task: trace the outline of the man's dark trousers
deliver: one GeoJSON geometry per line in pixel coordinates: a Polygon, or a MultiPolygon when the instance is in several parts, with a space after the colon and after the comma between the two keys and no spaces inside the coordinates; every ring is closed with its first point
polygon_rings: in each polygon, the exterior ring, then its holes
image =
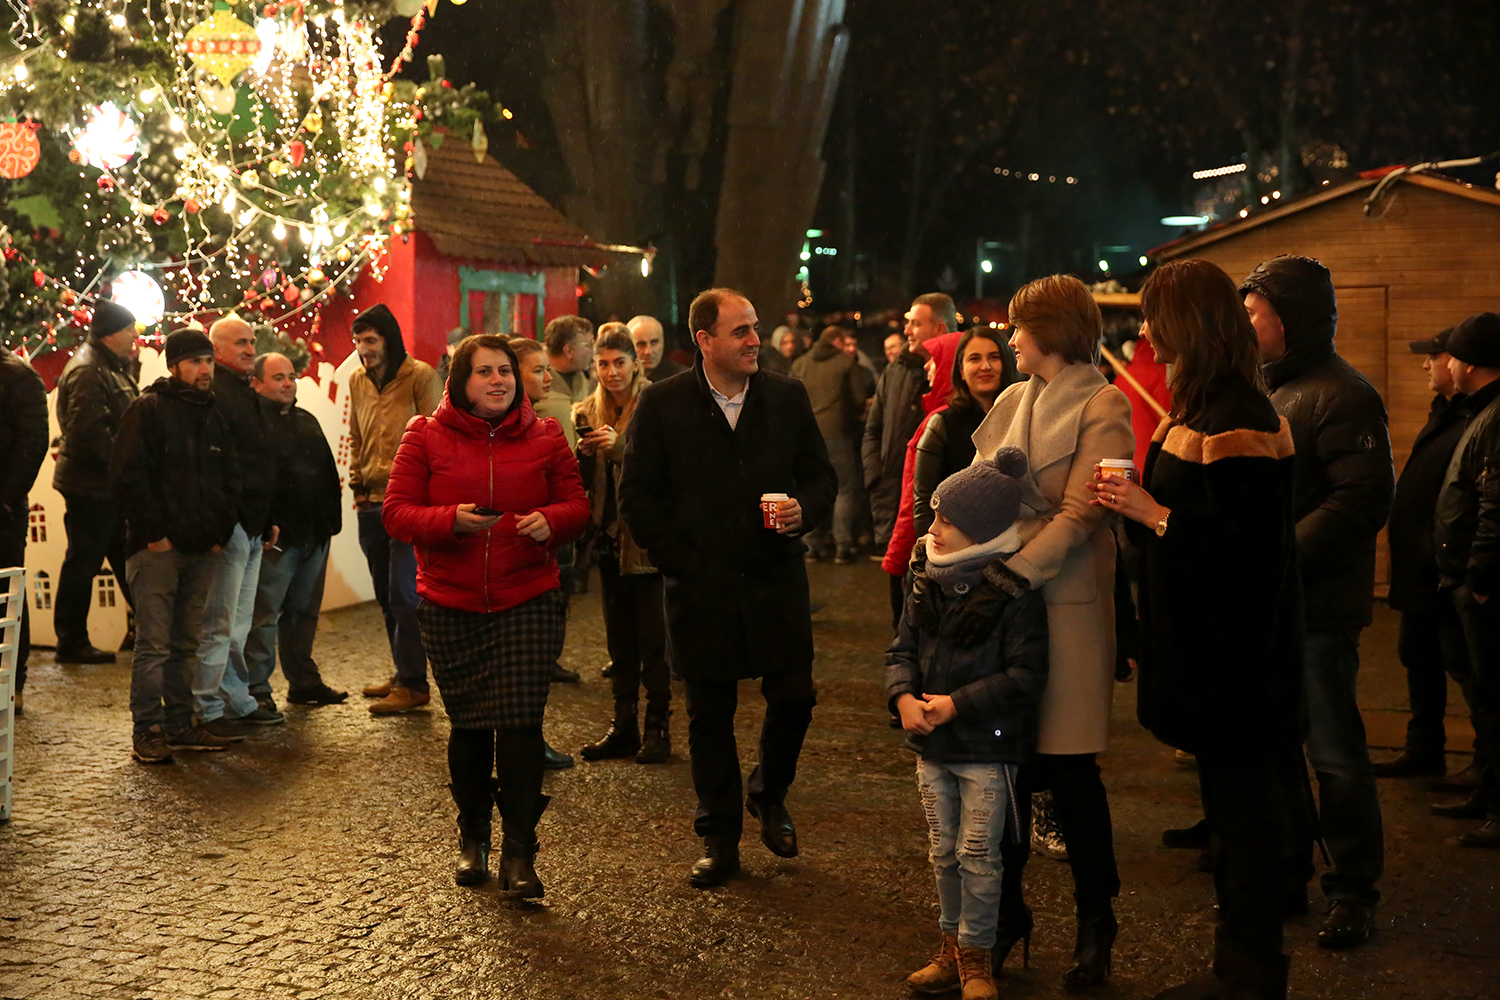
{"type": "Polygon", "coordinates": [[[1451,675],[1467,692],[1469,678],[1468,653],[1456,609],[1451,600],[1440,600],[1431,612],[1402,612],[1398,642],[1398,656],[1407,673],[1411,714],[1406,731],[1405,748],[1408,753],[1421,758],[1441,760],[1445,751],[1446,737],[1444,720],[1447,706],[1447,678],[1451,675]]]}
{"type": "MultiPolygon", "coordinates": [[[[9,518],[0,518],[0,568],[25,567],[25,550],[29,523],[28,513],[23,511],[9,518]]],[[[30,645],[29,610],[30,594],[24,594],[21,603],[21,621],[18,638],[17,667],[15,679],[15,693],[20,694],[24,689],[30,645]]]]}
{"type": "Polygon", "coordinates": [[[396,671],[393,680],[408,689],[424,692],[429,690],[426,658],[416,611],[419,598],[416,589],[416,560],[413,546],[390,537],[383,524],[381,506],[375,503],[358,511],[359,542],[367,560],[377,601],[382,609],[389,642],[396,671]]]}
{"type": "Polygon", "coordinates": [[[1500,821],[1500,775],[1497,771],[1497,763],[1500,759],[1500,600],[1492,596],[1483,604],[1478,603],[1466,585],[1453,590],[1453,599],[1459,615],[1468,647],[1472,669],[1467,687],[1476,737],[1475,761],[1480,771],[1482,795],[1486,798],[1489,820],[1500,821]]]}
{"type": "Polygon", "coordinates": [[[94,580],[107,557],[119,589],[127,604],[133,607],[126,572],[124,524],[114,500],[78,493],[67,493],[64,522],[68,541],[65,558],[60,569],[55,601],[55,631],[59,646],[80,645],[89,640],[88,617],[92,604],[94,580]]]}
{"type": "MultiPolygon", "coordinates": [[[[738,696],[737,681],[685,681],[692,773],[699,804],[694,823],[698,836],[724,843],[737,843],[742,833],[744,805],[740,764],[734,728],[738,696]]],[[[759,760],[748,782],[748,796],[766,805],[780,805],[796,775],[797,762],[817,699],[810,664],[764,675],[760,684],[767,706],[759,743],[759,760]]]]}

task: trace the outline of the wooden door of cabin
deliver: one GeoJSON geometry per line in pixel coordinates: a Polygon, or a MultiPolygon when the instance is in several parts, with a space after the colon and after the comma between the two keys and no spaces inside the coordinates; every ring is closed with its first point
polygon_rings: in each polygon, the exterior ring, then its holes
{"type": "MultiPolygon", "coordinates": [[[[1339,354],[1369,379],[1385,401],[1388,412],[1398,409],[1392,406],[1393,388],[1399,396],[1405,392],[1410,379],[1411,357],[1404,340],[1397,346],[1388,337],[1388,290],[1386,286],[1337,287],[1338,322],[1335,343],[1339,354]]],[[[1382,528],[1377,541],[1376,592],[1380,598],[1387,595],[1389,583],[1389,554],[1386,532],[1382,528]]],[[[1417,430],[1394,426],[1390,428],[1392,440],[1412,441],[1417,430]]]]}
{"type": "Polygon", "coordinates": [[[540,340],[545,324],[546,275],[542,272],[527,273],[460,267],[460,326],[473,332],[491,332],[527,336],[540,340]]]}

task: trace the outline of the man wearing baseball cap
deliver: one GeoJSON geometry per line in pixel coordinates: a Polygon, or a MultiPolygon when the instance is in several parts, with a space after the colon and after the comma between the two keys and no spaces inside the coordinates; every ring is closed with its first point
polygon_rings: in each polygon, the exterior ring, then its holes
{"type": "Polygon", "coordinates": [[[1429,339],[1409,342],[1411,353],[1422,357],[1421,366],[1428,376],[1427,388],[1434,393],[1429,418],[1417,436],[1398,480],[1388,527],[1390,554],[1389,605],[1402,614],[1397,653],[1407,672],[1410,714],[1403,751],[1393,759],[1373,764],[1377,777],[1401,777],[1444,774],[1445,722],[1447,674],[1467,678],[1467,658],[1452,601],[1440,593],[1433,532],[1435,505],[1450,459],[1467,422],[1467,414],[1448,367],[1447,341],[1452,332],[1450,327],[1429,339]]]}
{"type": "Polygon", "coordinates": [[[1500,779],[1494,766],[1500,759],[1500,439],[1500,314],[1488,312],[1467,318],[1454,329],[1448,340],[1449,369],[1458,390],[1467,396],[1462,405],[1470,417],[1448,466],[1436,506],[1435,523],[1436,554],[1441,586],[1454,602],[1467,644],[1471,671],[1467,691],[1476,737],[1475,759],[1480,771],[1480,784],[1466,801],[1433,808],[1439,815],[1485,820],[1482,826],[1457,838],[1464,847],[1500,848],[1500,779]]]}
{"type": "Polygon", "coordinates": [[[126,570],[136,607],[136,643],[132,667],[130,706],[133,719],[133,758],[143,763],[171,762],[173,750],[223,750],[236,739],[217,736],[193,722],[192,684],[207,597],[222,560],[218,555],[234,533],[239,516],[239,486],[234,438],[211,393],[215,362],[213,344],[200,329],[182,329],[169,334],[164,347],[169,376],[154,381],[124,413],[110,463],[110,487],[126,521],[126,570]]]}

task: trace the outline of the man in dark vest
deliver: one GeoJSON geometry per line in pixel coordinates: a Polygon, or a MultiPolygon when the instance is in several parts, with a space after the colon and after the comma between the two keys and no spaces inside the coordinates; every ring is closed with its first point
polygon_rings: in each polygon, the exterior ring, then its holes
{"type": "Polygon", "coordinates": [[[1466,425],[1468,415],[1449,369],[1447,347],[1451,328],[1430,339],[1410,342],[1411,352],[1424,356],[1422,367],[1428,374],[1428,387],[1434,394],[1427,422],[1417,436],[1398,480],[1388,528],[1390,555],[1389,605],[1401,614],[1397,654],[1406,670],[1411,711],[1403,751],[1391,760],[1374,764],[1376,776],[1397,777],[1444,774],[1445,768],[1447,677],[1450,672],[1463,683],[1468,677],[1467,657],[1453,602],[1440,593],[1433,528],[1436,503],[1453,451],[1466,425]]]}
{"type": "Polygon", "coordinates": [[[813,649],[803,535],[828,519],[839,487],[805,389],[796,380],[758,370],[758,319],[753,305],[740,293],[719,287],[700,294],[690,306],[689,322],[699,351],[692,373],[645,388],[628,431],[619,495],[621,513],[664,577],[673,666],[685,682],[693,779],[699,802],[694,829],[705,841],[705,855],[692,868],[690,883],[700,888],[723,883],[737,872],[744,810],[761,821],[762,843],[782,858],[798,854],[796,831],[784,804],[816,699],[812,676],[813,649]],[[738,680],[759,676],[767,706],[756,765],[744,799],[734,731],[738,680]],[[762,506],[766,494],[785,494],[782,500],[762,506]]]}

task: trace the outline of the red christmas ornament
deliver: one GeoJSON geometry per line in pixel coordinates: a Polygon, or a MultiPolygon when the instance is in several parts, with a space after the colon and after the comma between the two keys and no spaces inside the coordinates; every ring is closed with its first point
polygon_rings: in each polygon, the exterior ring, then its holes
{"type": "Polygon", "coordinates": [[[157,207],[153,213],[152,217],[155,223],[159,225],[165,224],[169,220],[170,216],[167,210],[163,207],[157,207]]]}
{"type": "Polygon", "coordinates": [[[414,120],[419,122],[423,120],[424,114],[420,108],[415,111],[413,116],[414,120]]]}
{"type": "Polygon", "coordinates": [[[275,3],[269,3],[264,6],[263,13],[265,17],[275,17],[279,11],[279,6],[275,3]]]}
{"type": "Polygon", "coordinates": [[[34,284],[37,288],[41,288],[45,286],[46,280],[46,275],[39,269],[35,269],[32,276],[34,284]]]}
{"type": "Polygon", "coordinates": [[[259,293],[252,289],[245,289],[243,292],[243,301],[247,303],[252,303],[259,298],[259,293]]]}
{"type": "Polygon", "coordinates": [[[284,298],[288,306],[294,307],[300,303],[300,292],[295,286],[291,286],[284,291],[284,298]]]}
{"type": "Polygon", "coordinates": [[[184,203],[184,210],[189,214],[197,214],[199,211],[201,206],[195,199],[187,199],[184,203]]]}
{"type": "Polygon", "coordinates": [[[88,327],[91,317],[87,310],[81,308],[73,311],[72,316],[75,324],[81,327],[88,327]]]}
{"type": "Polygon", "coordinates": [[[261,311],[266,314],[269,314],[275,311],[277,307],[275,301],[269,297],[261,301],[260,307],[261,311]]]}
{"type": "Polygon", "coordinates": [[[20,252],[12,247],[6,247],[3,252],[4,258],[8,261],[14,261],[19,260],[21,256],[20,252]]]}
{"type": "Polygon", "coordinates": [[[77,295],[73,290],[67,289],[62,293],[61,298],[63,305],[68,306],[73,306],[77,300],[77,295]]]}
{"type": "Polygon", "coordinates": [[[83,154],[76,149],[69,152],[68,157],[71,164],[80,165],[83,163],[83,154]]]}
{"type": "Polygon", "coordinates": [[[113,191],[115,184],[114,179],[110,176],[105,174],[98,177],[97,184],[100,190],[107,192],[113,191]]]}
{"type": "Polygon", "coordinates": [[[300,140],[293,140],[288,147],[290,164],[294,168],[299,168],[304,161],[306,153],[306,148],[305,143],[300,140]]]}
{"type": "Polygon", "coordinates": [[[451,89],[452,85],[451,81],[447,79],[443,79],[441,82],[441,86],[446,89],[451,89]]]}
{"type": "Polygon", "coordinates": [[[0,176],[9,179],[18,179],[27,175],[38,165],[41,151],[35,127],[31,122],[0,122],[0,176]]]}

